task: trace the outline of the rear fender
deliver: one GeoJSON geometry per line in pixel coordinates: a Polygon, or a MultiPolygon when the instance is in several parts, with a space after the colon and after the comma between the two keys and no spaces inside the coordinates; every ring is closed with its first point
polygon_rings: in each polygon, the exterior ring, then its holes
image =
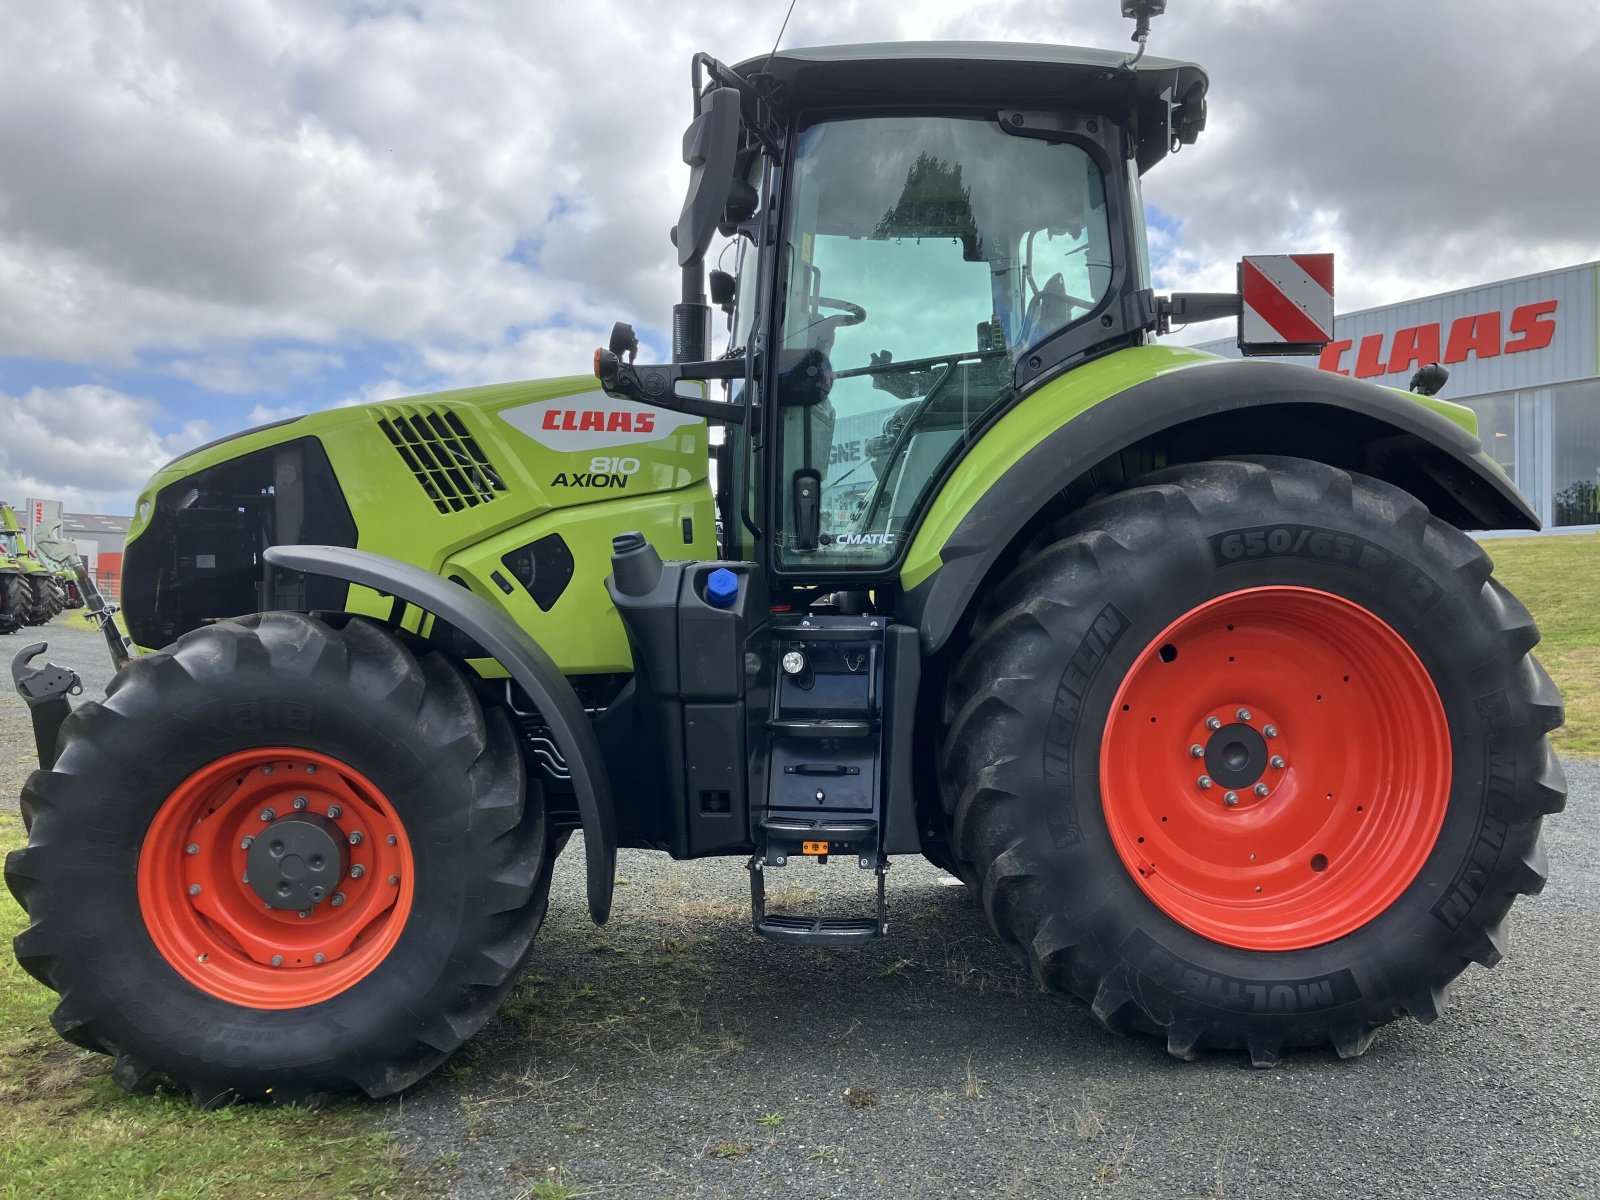
{"type": "Polygon", "coordinates": [[[1108,395],[1084,397],[1071,394],[1072,375],[1032,394],[992,427],[945,481],[912,545],[901,580],[906,589],[903,619],[919,627],[925,653],[937,652],[958,628],[990,570],[1014,555],[1020,542],[1044,521],[1163,465],[1237,455],[1288,454],[1381,478],[1415,495],[1437,516],[1463,529],[1540,528],[1539,517],[1478,442],[1466,409],[1291,364],[1224,360],[1174,348],[1145,347],[1112,357],[1149,355],[1158,372],[1108,395]],[[990,437],[1005,446],[997,456],[980,453],[990,437]]]}
{"type": "Polygon", "coordinates": [[[535,703],[569,765],[584,834],[587,874],[587,901],[595,923],[607,921],[612,902],[617,844],[615,810],[606,769],[593,727],[575,691],[547,652],[503,612],[471,592],[421,568],[381,555],[339,546],[289,545],[268,548],[263,555],[274,567],[328,577],[377,590],[434,615],[477,643],[509,673],[535,703]]]}

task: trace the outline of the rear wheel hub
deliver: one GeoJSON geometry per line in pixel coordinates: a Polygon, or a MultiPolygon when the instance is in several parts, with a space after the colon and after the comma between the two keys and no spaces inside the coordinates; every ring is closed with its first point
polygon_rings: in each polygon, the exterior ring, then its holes
{"type": "Polygon", "coordinates": [[[1433,847],[1444,818],[1451,782],[1449,730],[1432,678],[1405,640],[1375,614],[1342,597],[1310,588],[1275,586],[1229,592],[1174,620],[1140,655],[1124,680],[1108,717],[1101,755],[1101,795],[1109,833],[1125,866],[1152,903],[1186,928],[1218,942],[1254,950],[1291,950],[1322,944],[1351,932],[1384,911],[1415,878],[1433,847]]]}
{"type": "Polygon", "coordinates": [[[269,908],[298,910],[309,909],[335,892],[348,867],[348,847],[341,829],[325,815],[313,814],[276,819],[255,837],[246,857],[247,877],[250,886],[269,908]]]}

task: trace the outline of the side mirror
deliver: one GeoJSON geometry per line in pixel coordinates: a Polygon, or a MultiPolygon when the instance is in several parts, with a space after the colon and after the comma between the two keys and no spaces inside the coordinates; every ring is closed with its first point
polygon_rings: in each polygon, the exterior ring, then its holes
{"type": "Polygon", "coordinates": [[[736,88],[717,88],[707,94],[702,108],[683,135],[683,160],[691,169],[690,182],[674,235],[679,267],[688,267],[702,260],[731,200],[739,141],[740,97],[736,88]]]}

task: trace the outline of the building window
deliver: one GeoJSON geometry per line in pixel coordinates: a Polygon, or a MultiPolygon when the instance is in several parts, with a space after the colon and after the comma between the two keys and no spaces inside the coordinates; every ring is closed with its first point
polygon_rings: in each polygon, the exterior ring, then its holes
{"type": "Polygon", "coordinates": [[[1479,425],[1479,437],[1484,449],[1514,482],[1518,482],[1517,463],[1517,428],[1516,395],[1511,393],[1466,398],[1460,401],[1476,413],[1479,425]]]}
{"type": "Polygon", "coordinates": [[[1552,387],[1551,526],[1600,524],[1600,379],[1552,387]]]}

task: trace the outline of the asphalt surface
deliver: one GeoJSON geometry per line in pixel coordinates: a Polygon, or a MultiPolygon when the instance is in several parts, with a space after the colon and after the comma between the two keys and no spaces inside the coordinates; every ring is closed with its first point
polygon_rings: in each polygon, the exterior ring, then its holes
{"type": "MultiPolygon", "coordinates": [[[[964,889],[925,863],[898,860],[891,874],[891,936],[856,952],[794,951],[759,940],[749,930],[745,873],[735,859],[678,865],[659,855],[623,852],[613,922],[596,930],[584,914],[581,846],[574,841],[557,865],[552,907],[529,974],[488,1029],[439,1073],[397,1100],[370,1106],[441,1195],[470,1198],[570,1195],[851,1197],[869,1195],[1272,1197],[1420,1196],[1600,1197],[1600,765],[1569,762],[1570,806],[1547,823],[1551,881],[1544,894],[1517,904],[1507,959],[1492,972],[1473,967],[1456,983],[1449,1012],[1431,1027],[1406,1019],[1384,1030],[1364,1059],[1340,1063],[1330,1051],[1301,1052],[1271,1071],[1252,1070],[1243,1056],[1211,1054],[1190,1065],[1169,1058],[1158,1044],[1105,1034],[1080,1004],[1042,993],[994,940],[964,889]]],[[[786,891],[797,906],[866,911],[870,876],[846,862],[791,868],[786,891]]],[[[12,807],[33,751],[25,711],[10,693],[0,698],[1,798],[12,807]]],[[[105,653],[92,634],[49,626],[53,658],[81,670],[93,696],[106,679],[105,653]]]]}

